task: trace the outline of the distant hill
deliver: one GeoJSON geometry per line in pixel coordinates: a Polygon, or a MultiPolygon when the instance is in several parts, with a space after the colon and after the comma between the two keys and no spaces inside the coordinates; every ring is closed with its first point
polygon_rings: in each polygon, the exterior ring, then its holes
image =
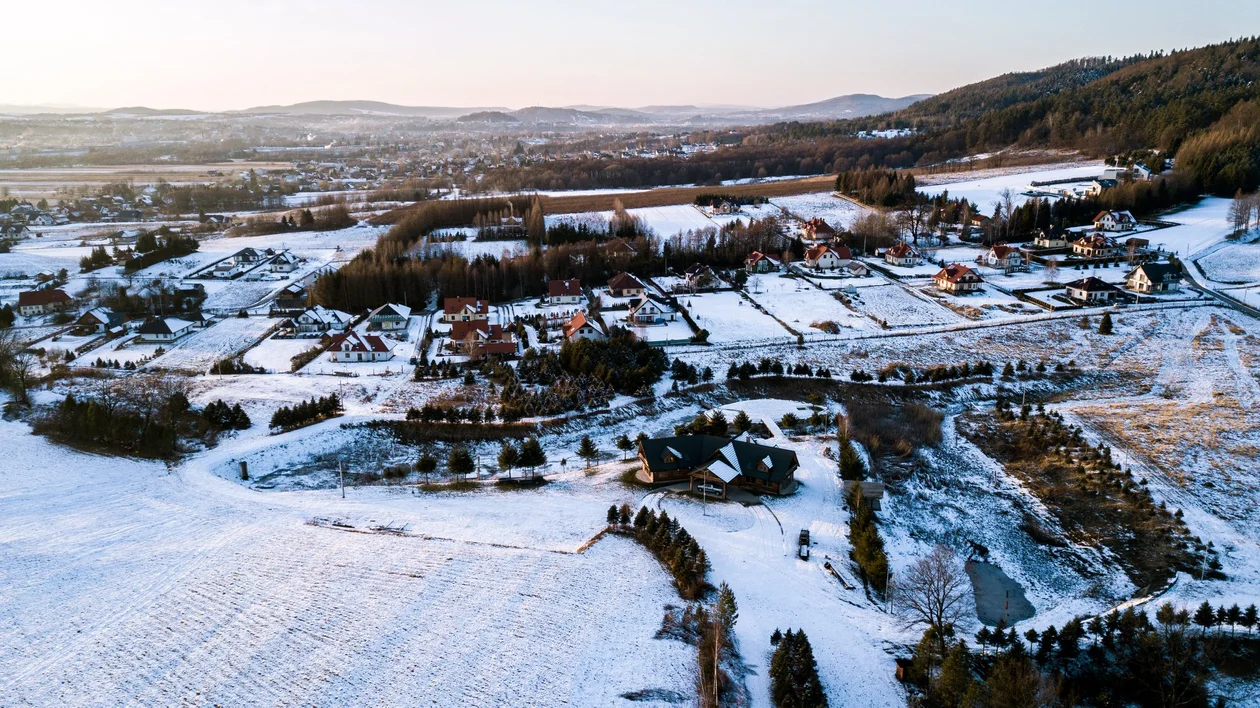
{"type": "Polygon", "coordinates": [[[325,115],[387,115],[441,119],[452,119],[471,112],[486,111],[501,111],[506,109],[490,107],[461,107],[405,106],[375,101],[349,100],[318,100],[286,105],[273,105],[253,107],[236,112],[247,114],[325,115]]]}
{"type": "Polygon", "coordinates": [[[208,112],[185,109],[157,109],[140,106],[126,107],[112,109],[102,112],[103,115],[119,115],[144,117],[161,116],[175,116],[204,115],[208,112]]]}
{"type": "Polygon", "coordinates": [[[481,111],[470,114],[461,116],[457,118],[457,122],[464,123],[507,124],[519,124],[520,120],[514,116],[501,111],[481,111]]]}
{"type": "Polygon", "coordinates": [[[785,120],[822,120],[865,117],[899,110],[930,97],[930,94],[921,94],[895,98],[891,98],[868,94],[850,94],[836,97],[813,103],[756,111],[754,115],[785,120]]]}

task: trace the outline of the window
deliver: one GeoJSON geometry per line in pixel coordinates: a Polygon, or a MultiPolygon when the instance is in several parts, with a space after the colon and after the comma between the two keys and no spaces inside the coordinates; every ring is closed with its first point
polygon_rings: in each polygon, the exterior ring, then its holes
{"type": "Polygon", "coordinates": [[[664,452],[662,459],[664,463],[671,464],[676,463],[677,459],[673,454],[669,452],[664,452]]]}

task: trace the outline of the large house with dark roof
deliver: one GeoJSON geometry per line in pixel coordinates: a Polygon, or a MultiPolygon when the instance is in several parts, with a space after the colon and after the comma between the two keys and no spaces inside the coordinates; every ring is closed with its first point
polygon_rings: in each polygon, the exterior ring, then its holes
{"type": "Polygon", "coordinates": [[[553,305],[564,304],[579,304],[585,299],[583,293],[579,279],[566,279],[564,280],[548,280],[548,303],[553,305]]]}
{"type": "Polygon", "coordinates": [[[646,291],[646,286],[634,277],[623,272],[618,274],[608,281],[607,286],[611,297],[618,298],[627,298],[640,297],[644,295],[646,291]]]}
{"type": "Polygon", "coordinates": [[[1136,267],[1127,274],[1125,281],[1128,289],[1141,293],[1168,292],[1179,290],[1179,283],[1181,275],[1178,269],[1169,263],[1144,263],[1136,267]]]}
{"type": "Polygon", "coordinates": [[[795,472],[800,465],[796,453],[790,450],[744,440],[708,435],[687,435],[640,440],[638,451],[643,477],[652,484],[687,482],[693,491],[702,491],[725,500],[729,486],[757,494],[788,495],[796,490],[795,472]]]}
{"type": "Polygon", "coordinates": [[[1096,277],[1091,276],[1068,283],[1065,287],[1066,296],[1073,301],[1088,304],[1109,303],[1124,296],[1119,288],[1096,277]]]}
{"type": "Polygon", "coordinates": [[[17,308],[19,315],[28,316],[40,315],[55,312],[59,312],[68,308],[73,304],[73,299],[61,289],[41,289],[30,291],[24,291],[19,293],[17,308]]]}

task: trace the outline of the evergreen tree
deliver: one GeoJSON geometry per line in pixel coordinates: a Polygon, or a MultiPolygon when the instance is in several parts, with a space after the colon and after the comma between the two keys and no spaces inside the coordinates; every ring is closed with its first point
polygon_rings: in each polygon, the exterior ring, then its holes
{"type": "Polygon", "coordinates": [[[734,418],[733,423],[735,430],[739,433],[744,433],[750,430],[753,424],[751,417],[744,410],[740,410],[734,418]]]}
{"type": "Polygon", "coordinates": [[[579,445],[578,454],[586,461],[588,470],[590,468],[592,461],[598,457],[599,453],[598,449],[592,440],[589,435],[584,435],[579,445]]]}
{"type": "Polygon", "coordinates": [[[1102,316],[1098,330],[1098,333],[1104,335],[1108,335],[1112,334],[1113,328],[1111,316],[1109,312],[1105,312],[1102,316]]]}
{"type": "Polygon", "coordinates": [[[626,458],[626,456],[630,450],[634,449],[635,445],[624,433],[616,441],[616,447],[623,452],[623,462],[626,458]]]}
{"type": "Polygon", "coordinates": [[[448,456],[447,464],[448,472],[453,475],[464,477],[475,471],[475,461],[471,453],[468,448],[462,445],[458,445],[452,448],[448,456]]]}
{"type": "Polygon", "coordinates": [[[498,466],[501,472],[506,472],[510,478],[512,469],[518,466],[520,462],[520,453],[510,440],[504,440],[501,446],[497,459],[498,466]]]}

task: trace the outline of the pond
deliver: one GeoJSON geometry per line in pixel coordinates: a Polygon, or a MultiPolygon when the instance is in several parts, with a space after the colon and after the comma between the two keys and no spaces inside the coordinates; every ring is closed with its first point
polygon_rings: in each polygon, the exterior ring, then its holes
{"type": "Polygon", "coordinates": [[[1027,599],[1021,586],[995,565],[978,561],[967,561],[965,568],[973,587],[978,619],[986,625],[995,626],[1002,619],[1008,626],[1034,616],[1036,610],[1027,599]]]}

